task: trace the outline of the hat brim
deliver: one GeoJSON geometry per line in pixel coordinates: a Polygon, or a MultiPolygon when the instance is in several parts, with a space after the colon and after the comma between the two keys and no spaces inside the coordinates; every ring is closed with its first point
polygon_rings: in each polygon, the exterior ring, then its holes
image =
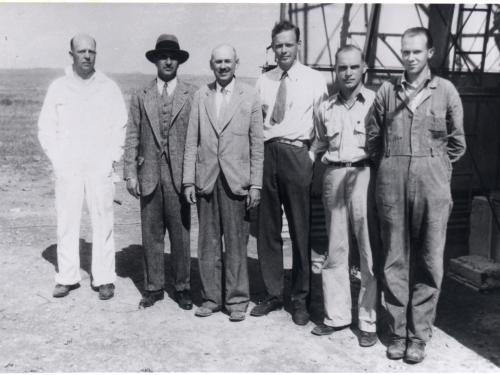
{"type": "Polygon", "coordinates": [[[188,52],[183,50],[161,49],[154,49],[156,50],[151,50],[147,52],[146,52],[145,56],[150,62],[154,63],[159,59],[166,56],[166,55],[170,56],[179,61],[180,65],[181,64],[188,60],[189,56],[188,52]]]}

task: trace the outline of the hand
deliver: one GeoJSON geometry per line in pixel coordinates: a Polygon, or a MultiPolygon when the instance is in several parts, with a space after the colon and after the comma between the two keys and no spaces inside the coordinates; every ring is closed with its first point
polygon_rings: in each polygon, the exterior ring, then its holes
{"type": "Polygon", "coordinates": [[[309,157],[313,164],[315,162],[315,158],[316,156],[315,152],[314,152],[310,150],[308,151],[309,157]]]}
{"type": "Polygon", "coordinates": [[[196,196],[195,187],[192,185],[188,186],[187,185],[184,189],[184,196],[187,202],[191,204],[195,204],[196,202],[196,196]]]}
{"type": "Polygon", "coordinates": [[[126,182],[126,187],[129,193],[137,199],[138,199],[141,194],[140,189],[138,182],[136,178],[128,178],[126,182]]]}
{"type": "Polygon", "coordinates": [[[249,210],[258,206],[260,202],[260,199],[261,193],[260,189],[254,188],[250,188],[249,192],[246,199],[246,204],[247,210],[249,210]]]}

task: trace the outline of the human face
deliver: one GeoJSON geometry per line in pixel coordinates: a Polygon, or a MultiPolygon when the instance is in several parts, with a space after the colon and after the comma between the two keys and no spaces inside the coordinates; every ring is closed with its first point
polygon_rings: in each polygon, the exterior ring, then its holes
{"type": "Polygon", "coordinates": [[[223,87],[230,83],[234,76],[239,61],[234,50],[231,46],[226,45],[222,45],[213,50],[210,62],[210,66],[215,76],[217,82],[223,87]]]}
{"type": "Polygon", "coordinates": [[[362,77],[366,69],[361,53],[356,50],[347,50],[342,52],[338,53],[335,69],[337,78],[337,82],[342,93],[345,94],[353,92],[360,86],[362,77]]]}
{"type": "Polygon", "coordinates": [[[408,79],[412,81],[418,78],[423,71],[428,67],[428,63],[434,52],[433,48],[427,49],[427,39],[425,35],[421,34],[417,34],[415,35],[407,35],[403,37],[401,50],[403,63],[408,79]]]}
{"type": "Polygon", "coordinates": [[[272,42],[272,46],[275,56],[277,63],[282,70],[287,71],[293,65],[296,60],[300,43],[301,42],[296,40],[296,36],[294,30],[287,30],[279,33],[275,35],[272,42]]]}
{"type": "Polygon", "coordinates": [[[77,75],[84,79],[88,78],[94,73],[94,69],[96,57],[96,44],[94,39],[86,35],[78,36],[73,39],[73,43],[71,51],[69,53],[73,60],[73,68],[77,75]]]}
{"type": "Polygon", "coordinates": [[[161,56],[154,62],[157,68],[157,73],[159,78],[166,82],[170,81],[176,77],[177,71],[179,65],[179,61],[171,55],[167,55],[161,56]]]}

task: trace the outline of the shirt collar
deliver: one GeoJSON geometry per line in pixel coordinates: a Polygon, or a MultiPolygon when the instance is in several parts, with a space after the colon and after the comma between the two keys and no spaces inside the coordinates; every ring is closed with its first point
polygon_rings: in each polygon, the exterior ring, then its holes
{"type": "Polygon", "coordinates": [[[178,79],[175,77],[171,80],[167,82],[163,81],[160,77],[156,76],[158,77],[156,78],[158,91],[160,93],[164,92],[163,91],[164,84],[167,83],[167,90],[170,94],[176,88],[178,79]]]}
{"type": "MultiPolygon", "coordinates": [[[[362,83],[359,91],[356,95],[355,99],[357,100],[355,101],[361,101],[359,102],[364,103],[366,100],[367,94],[367,90],[366,88],[362,83]]],[[[343,103],[344,101],[344,99],[340,92],[336,93],[335,102],[343,103]]]]}
{"type": "Polygon", "coordinates": [[[422,82],[425,85],[429,83],[430,80],[431,82],[432,77],[430,69],[427,66],[425,74],[420,81],[416,81],[412,83],[409,82],[406,78],[406,73],[405,71],[401,77],[401,81],[400,84],[405,88],[409,87],[413,88],[417,88],[422,82]]]}
{"type": "MultiPolygon", "coordinates": [[[[293,79],[295,80],[298,76],[302,64],[297,60],[295,60],[295,61],[291,67],[286,71],[289,78],[293,79]]],[[[279,67],[279,64],[277,68],[278,78],[280,79],[285,71],[279,67]]]]}
{"type": "MultiPolygon", "coordinates": [[[[224,87],[224,88],[229,96],[230,95],[233,93],[235,84],[235,77],[233,77],[233,78],[229,84],[224,87]]],[[[216,80],[216,92],[219,93],[221,92],[222,88],[222,87],[216,80]]]]}
{"type": "Polygon", "coordinates": [[[87,79],[83,79],[74,72],[73,67],[74,66],[70,65],[65,68],[65,75],[71,77],[76,80],[84,84],[89,84],[95,80],[101,78],[101,73],[97,70],[95,70],[91,77],[87,79]]]}

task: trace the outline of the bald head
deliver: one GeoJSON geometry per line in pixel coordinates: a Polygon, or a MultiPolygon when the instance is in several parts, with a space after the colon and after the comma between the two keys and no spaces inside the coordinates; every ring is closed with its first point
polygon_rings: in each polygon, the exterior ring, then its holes
{"type": "Polygon", "coordinates": [[[226,55],[226,56],[231,54],[233,59],[238,60],[237,54],[235,48],[232,46],[228,44],[220,44],[213,49],[211,55],[211,60],[213,60],[214,56],[222,54],[226,55]]]}
{"type": "Polygon", "coordinates": [[[95,70],[94,70],[96,54],[96,42],[94,38],[86,34],[78,34],[71,39],[70,44],[71,49],[69,53],[73,60],[73,69],[75,73],[83,79],[87,79],[91,77],[95,70]]]}
{"type": "Polygon", "coordinates": [[[70,41],[70,48],[73,52],[75,46],[75,42],[77,44],[82,41],[85,40],[88,42],[92,43],[93,45],[94,51],[96,48],[96,42],[94,38],[87,34],[85,34],[81,33],[83,34],[78,34],[73,37],[70,41]]]}
{"type": "Polygon", "coordinates": [[[213,49],[212,52],[210,62],[210,66],[215,76],[217,82],[223,87],[230,83],[234,76],[236,68],[239,62],[235,48],[233,46],[226,44],[221,44],[213,49]]]}

